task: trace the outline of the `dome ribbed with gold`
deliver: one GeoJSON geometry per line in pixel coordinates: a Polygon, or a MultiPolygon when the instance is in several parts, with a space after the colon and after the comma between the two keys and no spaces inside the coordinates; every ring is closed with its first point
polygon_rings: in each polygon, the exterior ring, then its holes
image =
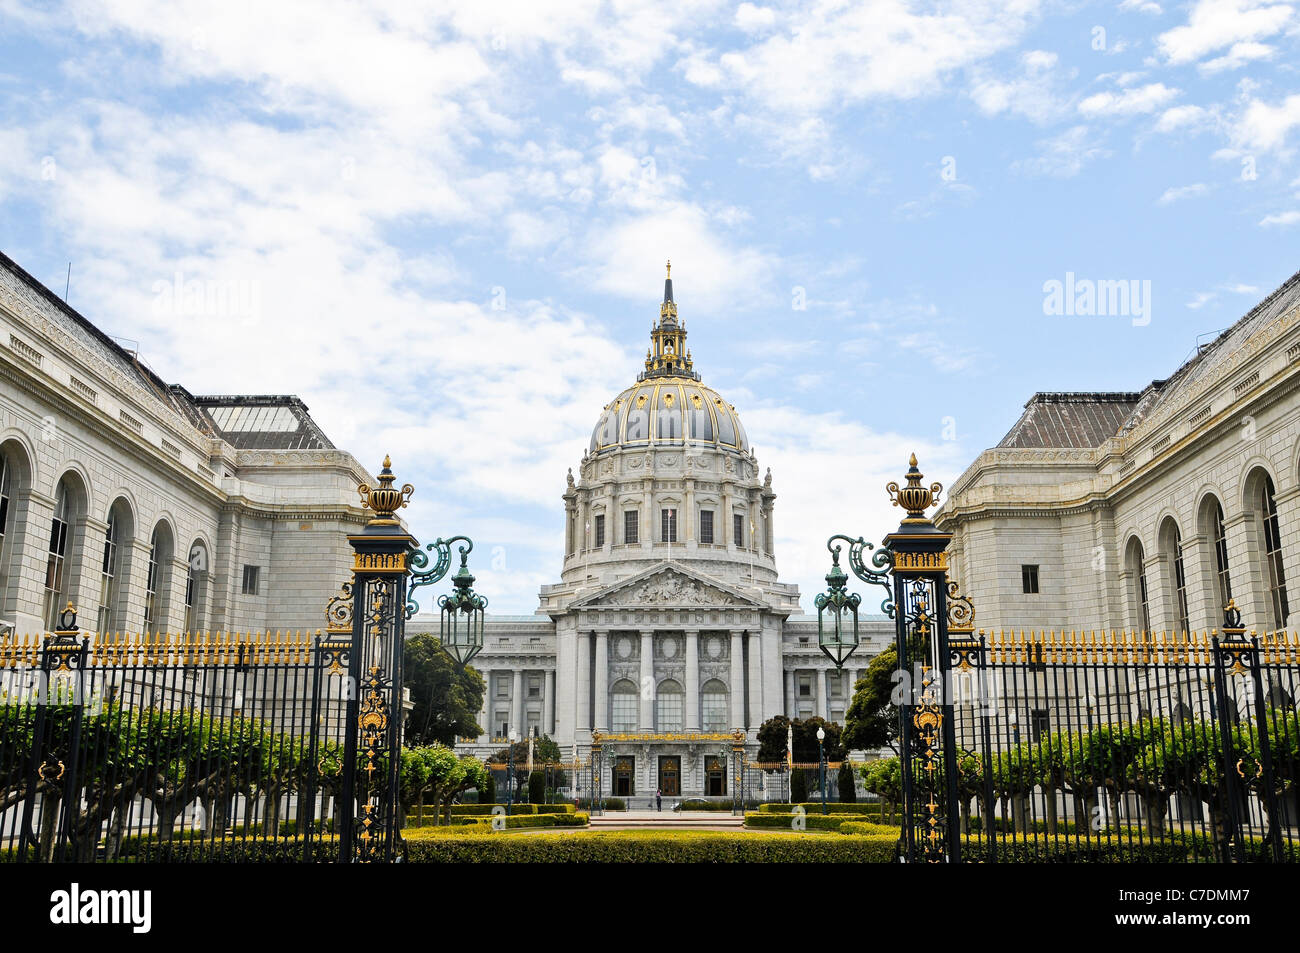
{"type": "Polygon", "coordinates": [[[667,445],[698,445],[727,448],[748,454],[749,443],[734,406],[723,399],[716,391],[700,383],[689,350],[685,348],[686,328],[678,321],[669,262],[660,317],[651,332],[651,346],[647,353],[644,372],[638,375],[638,383],[626,389],[605,407],[593,431],[589,449],[593,453],[619,448],[667,445]]]}

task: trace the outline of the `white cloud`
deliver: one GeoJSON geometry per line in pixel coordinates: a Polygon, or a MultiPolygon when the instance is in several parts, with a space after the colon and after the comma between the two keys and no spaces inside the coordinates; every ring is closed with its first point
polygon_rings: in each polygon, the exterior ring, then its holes
{"type": "Polygon", "coordinates": [[[1160,5],[1152,0],[1123,0],[1119,5],[1119,9],[1124,12],[1138,12],[1154,16],[1160,16],[1163,11],[1160,5]]]}
{"type": "Polygon", "coordinates": [[[1200,196],[1208,193],[1208,186],[1203,183],[1197,183],[1185,186],[1167,188],[1158,200],[1158,204],[1171,204],[1186,198],[1200,196]]]}
{"type": "Polygon", "coordinates": [[[1300,94],[1292,94],[1276,105],[1270,105],[1260,100],[1251,100],[1232,128],[1231,135],[1235,145],[1249,151],[1269,151],[1282,150],[1291,131],[1300,125],[1300,94]]]}
{"type": "Polygon", "coordinates": [[[1283,30],[1291,20],[1293,9],[1288,4],[1264,2],[1257,0],[1197,0],[1190,12],[1188,22],[1159,35],[1157,45],[1166,62],[1175,65],[1193,62],[1214,51],[1271,36],[1283,30]]]}
{"type": "Polygon", "coordinates": [[[1167,87],[1162,83],[1153,83],[1141,87],[1124,89],[1117,93],[1107,91],[1095,94],[1086,98],[1079,103],[1079,112],[1088,117],[1113,116],[1126,116],[1153,112],[1178,95],[1180,90],[1167,87]]]}
{"type": "Polygon", "coordinates": [[[1297,224],[1300,224],[1300,210],[1291,210],[1289,211],[1272,214],[1266,216],[1258,223],[1264,227],[1285,227],[1297,224]]]}
{"type": "Polygon", "coordinates": [[[1035,49],[1021,55],[1021,75],[1008,78],[986,69],[975,70],[969,94],[980,110],[987,115],[997,115],[1005,112],[1022,115],[1034,122],[1044,123],[1058,117],[1066,111],[1066,98],[1055,90],[1057,53],[1035,49]]]}
{"type": "Polygon", "coordinates": [[[1108,151],[1092,141],[1089,128],[1085,125],[1077,125],[1051,138],[1040,140],[1036,143],[1039,155],[1026,159],[1018,160],[1012,164],[1013,171],[1034,176],[1048,176],[1066,178],[1076,175],[1091,161],[1109,155],[1108,151]]]}
{"type": "Polygon", "coordinates": [[[1203,107],[1195,105],[1181,105],[1169,108],[1162,113],[1155,126],[1156,131],[1166,133],[1187,128],[1195,128],[1204,126],[1211,114],[1203,107]]]}
{"type": "Polygon", "coordinates": [[[737,27],[746,32],[758,32],[772,27],[776,20],[776,12],[769,7],[761,7],[749,2],[739,4],[734,17],[734,21],[737,27]]]}
{"type": "Polygon", "coordinates": [[[1253,61],[1271,58],[1275,52],[1274,48],[1268,45],[1255,42],[1241,42],[1234,45],[1226,55],[1206,61],[1197,67],[1203,73],[1208,74],[1237,69],[1253,61]]]}
{"type": "Polygon", "coordinates": [[[727,85],[782,111],[809,112],[879,97],[908,99],[938,91],[948,73],[971,65],[1014,45],[1036,18],[1038,0],[1016,0],[995,4],[976,4],[952,10],[915,10],[902,0],[867,0],[855,3],[821,3],[786,16],[785,29],[747,48],[715,54],[697,54],[684,65],[687,80],[707,86],[727,85]]]}

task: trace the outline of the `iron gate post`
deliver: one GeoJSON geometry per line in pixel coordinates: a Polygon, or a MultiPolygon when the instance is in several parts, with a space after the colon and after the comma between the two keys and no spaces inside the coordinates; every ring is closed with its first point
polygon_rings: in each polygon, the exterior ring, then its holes
{"type": "Polygon", "coordinates": [[[396,489],[390,459],[386,457],[376,488],[365,484],[357,488],[365,507],[373,514],[360,534],[347,537],[354,549],[352,643],[349,655],[347,709],[338,855],[341,862],[391,862],[398,856],[401,820],[397,813],[402,719],[402,659],[404,647],[409,555],[418,542],[404,530],[395,515],[415,490],[410,483],[396,489]],[[362,791],[356,790],[358,780],[365,784],[362,791]]]}
{"type": "Polygon", "coordinates": [[[926,514],[943,488],[936,482],[925,488],[914,454],[903,487],[892,481],[886,488],[894,503],[907,512],[898,529],[884,538],[885,547],[892,553],[895,598],[896,644],[900,671],[912,678],[900,706],[900,761],[904,799],[903,849],[908,862],[961,862],[961,834],[952,830],[953,819],[958,813],[957,784],[957,757],[950,682],[951,660],[949,652],[946,598],[948,534],[937,529],[926,514]]]}

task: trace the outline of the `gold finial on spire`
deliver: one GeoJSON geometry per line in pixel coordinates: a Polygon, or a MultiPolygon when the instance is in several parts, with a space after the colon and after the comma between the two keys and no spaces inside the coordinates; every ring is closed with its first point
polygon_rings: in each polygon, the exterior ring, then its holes
{"type": "Polygon", "coordinates": [[[666,266],[666,277],[669,278],[671,277],[671,261],[667,259],[666,266]]]}
{"type": "Polygon", "coordinates": [[[912,467],[917,467],[918,463],[915,453],[913,452],[910,457],[909,464],[912,467]]]}
{"type": "Polygon", "coordinates": [[[391,468],[391,460],[390,456],[386,454],[385,458],[383,462],[383,468],[391,468]]]}

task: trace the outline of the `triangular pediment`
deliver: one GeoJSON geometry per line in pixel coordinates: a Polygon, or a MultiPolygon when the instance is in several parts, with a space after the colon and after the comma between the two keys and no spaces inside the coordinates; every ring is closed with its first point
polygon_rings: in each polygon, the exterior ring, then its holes
{"type": "Polygon", "coordinates": [[[715,607],[767,609],[764,604],[746,593],[697,572],[675,565],[662,563],[627,579],[623,580],[572,603],[569,608],[611,607],[628,608],[692,608],[715,607]]]}

